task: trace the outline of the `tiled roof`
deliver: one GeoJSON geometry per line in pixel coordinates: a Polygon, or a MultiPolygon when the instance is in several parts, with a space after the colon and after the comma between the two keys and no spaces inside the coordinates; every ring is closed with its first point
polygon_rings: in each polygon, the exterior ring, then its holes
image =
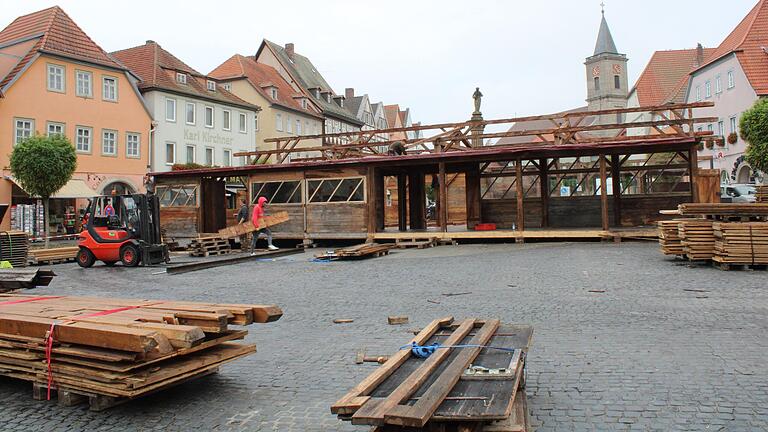
{"type": "Polygon", "coordinates": [[[57,5],[43,10],[26,15],[17,18],[0,32],[0,46],[5,51],[13,45],[31,40],[36,40],[34,44],[12,69],[4,68],[7,72],[4,76],[0,76],[0,89],[4,89],[28,64],[37,53],[47,53],[121,70],[127,69],[113,58],[100,47],[57,5]]]}
{"type": "Polygon", "coordinates": [[[259,110],[260,108],[241,99],[217,84],[215,92],[207,89],[207,80],[214,79],[201,74],[171,54],[154,41],[148,41],[143,45],[115,52],[111,54],[131,69],[140,78],[139,89],[145,91],[156,89],[163,90],[226,104],[234,105],[251,110],[259,110]],[[176,78],[177,72],[187,74],[187,84],[179,83],[176,78]]]}
{"type": "Polygon", "coordinates": [[[247,79],[254,89],[273,104],[319,118],[323,118],[314,111],[302,108],[301,104],[295,96],[307,97],[303,94],[297,93],[283,77],[272,67],[268,65],[257,63],[253,57],[248,57],[236,54],[210,72],[209,76],[219,80],[225,81],[242,78],[247,79]],[[271,93],[266,90],[269,85],[277,87],[277,99],[273,101],[271,93]]]}
{"type": "Polygon", "coordinates": [[[345,103],[345,107],[357,118],[360,111],[360,107],[364,100],[365,96],[355,96],[349,99],[346,99],[345,103]]]}
{"type": "Polygon", "coordinates": [[[697,59],[698,51],[695,47],[694,49],[657,51],[653,54],[646,67],[638,79],[633,89],[637,92],[639,106],[653,106],[668,103],[684,102],[685,94],[690,77],[689,73],[700,64],[706,61],[715,49],[701,49],[702,59],[697,59]]]}
{"type": "Polygon", "coordinates": [[[730,54],[735,53],[751,85],[758,95],[768,95],[768,54],[763,48],[768,46],[768,0],[760,0],[748,14],[724,40],[711,56],[708,62],[701,66],[698,70],[730,54]]]}
{"type": "MultiPolygon", "coordinates": [[[[283,47],[265,39],[260,49],[261,51],[265,46],[273,52],[280,62],[309,94],[308,90],[314,88],[319,88],[323,91],[329,91],[335,95],[336,94],[308,58],[297,53],[294,53],[291,58],[283,47]]],[[[332,100],[329,102],[322,98],[316,98],[312,97],[312,99],[322,110],[324,114],[341,119],[353,124],[362,125],[362,122],[357,119],[347,110],[341,107],[332,100]]]]}
{"type": "Polygon", "coordinates": [[[386,119],[388,124],[390,128],[402,127],[402,123],[400,120],[399,114],[400,112],[399,105],[396,104],[392,105],[385,105],[384,107],[386,119]]]}

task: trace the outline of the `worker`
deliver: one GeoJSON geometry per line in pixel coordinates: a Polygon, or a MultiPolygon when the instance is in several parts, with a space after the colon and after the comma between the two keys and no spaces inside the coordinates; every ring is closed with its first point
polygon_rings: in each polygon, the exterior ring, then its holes
{"type": "Polygon", "coordinates": [[[113,206],[112,205],[111,200],[108,200],[106,205],[104,208],[104,216],[111,216],[115,215],[115,210],[113,206]]]}
{"type": "Polygon", "coordinates": [[[256,230],[253,235],[251,247],[251,255],[255,255],[256,244],[260,235],[263,234],[266,236],[269,250],[277,250],[278,248],[272,244],[272,234],[268,227],[260,228],[259,229],[261,220],[264,216],[264,210],[267,200],[265,197],[259,197],[257,204],[254,208],[252,214],[252,222],[256,230]]]}
{"type": "MultiPolygon", "coordinates": [[[[246,199],[241,199],[241,206],[237,214],[236,219],[238,224],[245,224],[248,220],[249,207],[246,199]]],[[[247,244],[248,234],[244,234],[240,236],[241,250],[245,250],[247,244]]]]}

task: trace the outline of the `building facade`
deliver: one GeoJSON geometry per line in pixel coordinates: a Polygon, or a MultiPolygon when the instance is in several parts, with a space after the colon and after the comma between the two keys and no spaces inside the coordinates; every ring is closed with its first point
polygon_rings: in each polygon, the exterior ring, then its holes
{"type": "Polygon", "coordinates": [[[256,150],[256,121],[259,107],[235,96],[213,78],[197,72],[153,41],[147,41],[144,45],[115,52],[111,54],[137,74],[140,80],[138,86],[155,121],[150,147],[151,151],[150,163],[152,172],[170,171],[176,164],[194,164],[208,166],[242,166],[248,162],[245,157],[233,157],[235,153],[256,150]]]}
{"type": "MultiPolygon", "coordinates": [[[[316,135],[322,133],[324,119],[315,103],[303,93],[295,90],[272,66],[256,62],[254,58],[235,54],[208,74],[219,81],[221,85],[240,98],[252,104],[262,107],[255,126],[257,146],[258,150],[275,150],[275,144],[263,142],[269,138],[304,135],[316,135]]],[[[303,140],[300,145],[304,147],[316,147],[322,144],[321,140],[303,140]]],[[[317,153],[308,152],[304,154],[289,154],[289,160],[313,156],[317,153]]]]}
{"type": "MultiPolygon", "coordinates": [[[[65,207],[84,208],[88,196],[118,192],[139,192],[144,190],[143,178],[147,170],[149,158],[148,146],[152,119],[138,91],[136,77],[123,65],[116,61],[88,37],[60,7],[53,7],[15,19],[0,34],[0,151],[1,166],[8,167],[12,148],[24,139],[37,134],[43,135],[62,134],[72,142],[77,152],[77,167],[73,179],[55,196],[66,201],[65,207]]],[[[0,180],[0,204],[11,205],[31,198],[13,182],[10,172],[6,167],[0,180]]],[[[5,213],[0,229],[10,229],[11,211],[5,213]]],[[[56,221],[58,207],[54,207],[52,220],[56,221]]]]}

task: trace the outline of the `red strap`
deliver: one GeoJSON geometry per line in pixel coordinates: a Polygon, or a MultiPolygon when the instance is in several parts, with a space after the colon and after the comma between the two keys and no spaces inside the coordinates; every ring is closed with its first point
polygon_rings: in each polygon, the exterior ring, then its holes
{"type": "Polygon", "coordinates": [[[66,318],[65,319],[71,320],[75,320],[83,318],[95,317],[108,315],[124,311],[143,307],[149,305],[141,305],[139,306],[131,306],[114,309],[103,311],[93,313],[84,315],[80,315],[66,318]]]}
{"type": "Polygon", "coordinates": [[[52,352],[54,337],[54,333],[56,322],[52,322],[47,336],[46,343],[45,352],[47,368],[47,400],[50,401],[51,397],[51,389],[53,385],[52,358],[52,352]]]}
{"type": "Polygon", "coordinates": [[[0,302],[0,306],[16,304],[23,303],[48,300],[61,298],[64,296],[52,296],[48,297],[39,297],[8,301],[0,302]]]}

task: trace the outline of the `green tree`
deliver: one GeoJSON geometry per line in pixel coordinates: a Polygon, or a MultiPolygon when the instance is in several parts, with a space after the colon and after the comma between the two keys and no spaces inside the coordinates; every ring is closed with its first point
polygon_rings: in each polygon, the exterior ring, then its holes
{"type": "Polygon", "coordinates": [[[768,174],[768,99],[759,99],[751,108],[743,113],[740,122],[740,130],[741,136],[748,144],[745,155],[746,162],[751,166],[753,170],[768,174]]]}
{"type": "Polygon", "coordinates": [[[39,196],[44,202],[44,225],[45,247],[49,247],[49,202],[50,196],[59,190],[73,177],[77,164],[77,159],[74,147],[66,137],[61,135],[55,135],[48,137],[36,135],[21,142],[14,148],[10,158],[10,169],[12,174],[26,192],[31,196],[39,196]]]}

